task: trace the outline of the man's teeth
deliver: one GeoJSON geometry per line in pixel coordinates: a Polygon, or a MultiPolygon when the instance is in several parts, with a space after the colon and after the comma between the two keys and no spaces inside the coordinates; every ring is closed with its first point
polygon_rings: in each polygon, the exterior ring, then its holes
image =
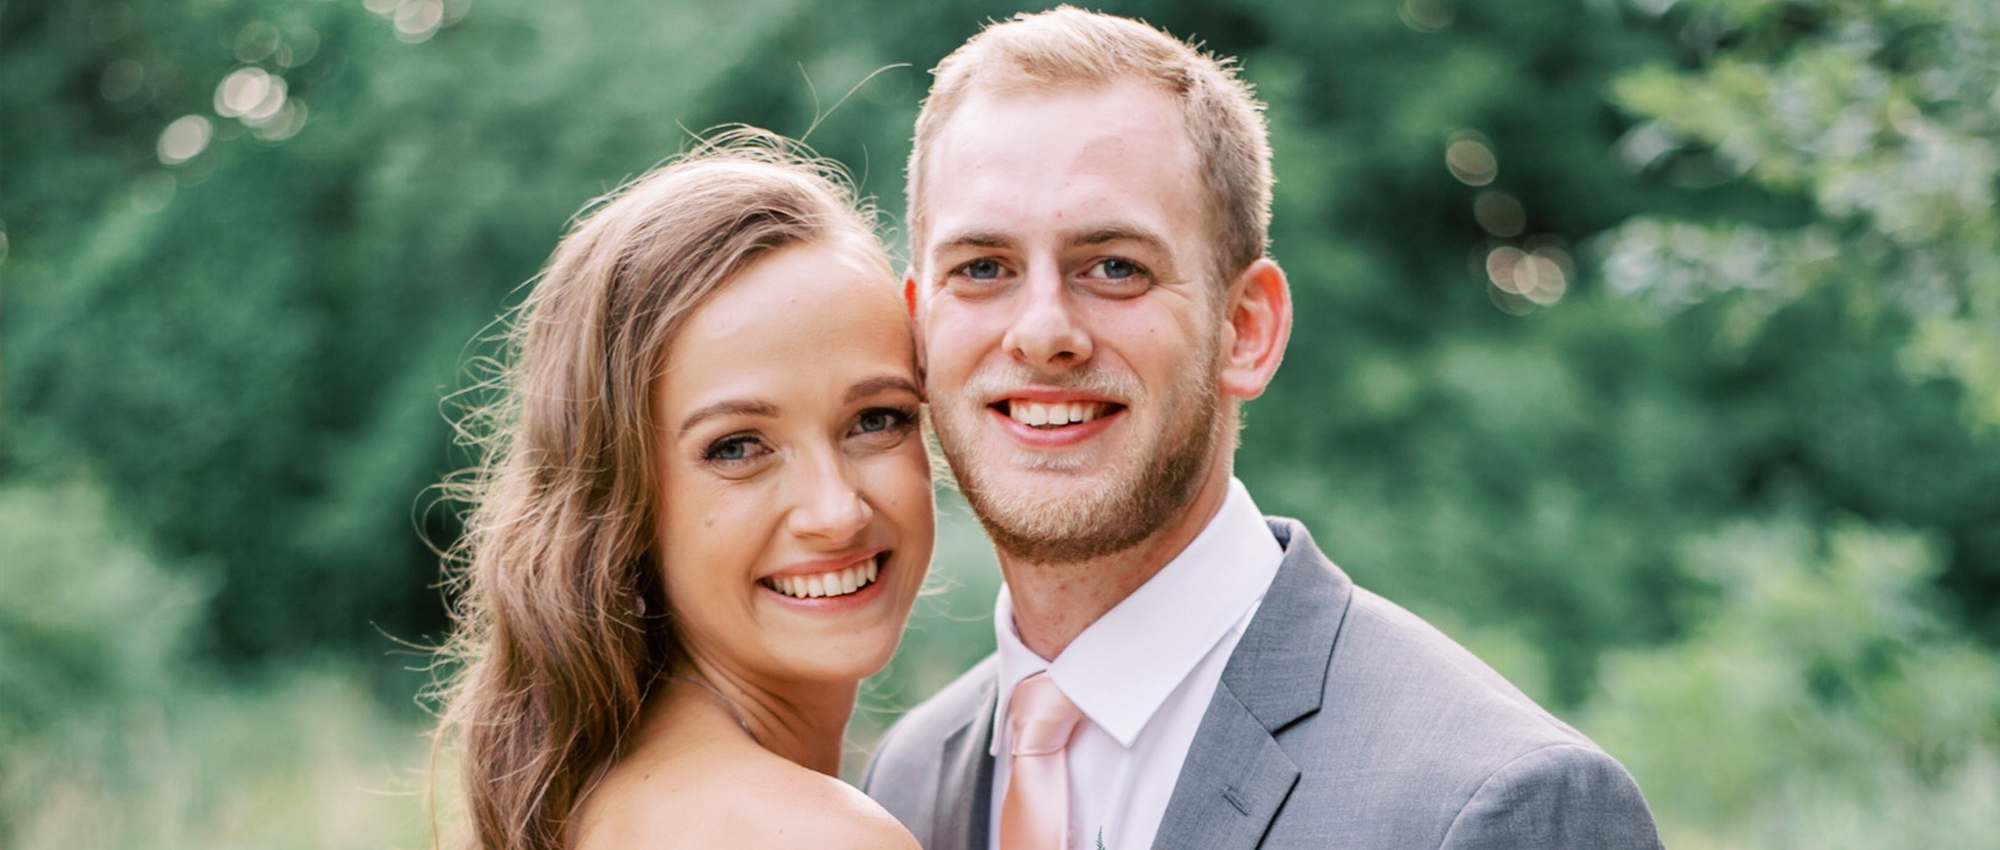
{"type": "Polygon", "coordinates": [[[1006,402],[1008,415],[1015,420],[1034,427],[1055,427],[1091,421],[1103,415],[1107,405],[1094,402],[1059,403],[1044,403],[1010,400],[1006,402]]]}
{"type": "Polygon", "coordinates": [[[799,576],[775,576],[764,579],[765,585],[783,594],[797,598],[812,598],[847,595],[874,582],[879,574],[879,563],[872,558],[860,564],[843,570],[819,574],[799,576]]]}

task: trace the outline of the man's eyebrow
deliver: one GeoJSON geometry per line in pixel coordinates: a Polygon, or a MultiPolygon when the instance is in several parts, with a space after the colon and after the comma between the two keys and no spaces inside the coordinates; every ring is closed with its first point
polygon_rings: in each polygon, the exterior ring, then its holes
{"type": "Polygon", "coordinates": [[[915,383],[906,377],[898,375],[884,375],[866,379],[856,383],[849,388],[844,399],[847,404],[890,390],[902,390],[921,397],[921,393],[915,383]]]}
{"type": "Polygon", "coordinates": [[[1151,232],[1134,228],[1113,226],[1100,228],[1064,236],[1062,241],[1065,247],[1088,247],[1123,241],[1139,242],[1156,251],[1166,251],[1166,242],[1151,232]]]}
{"type": "Polygon", "coordinates": [[[1015,244],[1014,240],[1002,232],[989,230],[972,230],[954,234],[938,243],[937,250],[942,251],[969,247],[978,248],[1008,248],[1015,244]]]}
{"type": "Polygon", "coordinates": [[[768,402],[752,400],[729,400],[716,403],[699,409],[688,416],[678,429],[677,437],[684,436],[695,426],[708,419],[732,415],[775,416],[779,413],[777,406],[768,402]]]}

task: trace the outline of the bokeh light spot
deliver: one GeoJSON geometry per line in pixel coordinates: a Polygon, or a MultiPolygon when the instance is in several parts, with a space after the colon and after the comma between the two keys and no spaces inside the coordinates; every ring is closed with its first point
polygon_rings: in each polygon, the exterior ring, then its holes
{"type": "Polygon", "coordinates": [[[157,143],[158,158],[165,165],[177,165],[193,158],[205,150],[213,136],[213,126],[207,118],[199,115],[187,115],[173,121],[162,133],[157,143]]]}
{"type": "Polygon", "coordinates": [[[280,141],[296,135],[304,126],[307,115],[306,103],[297,99],[289,99],[271,118],[254,125],[256,135],[268,141],[280,141]]]}
{"type": "Polygon", "coordinates": [[[1489,298],[1496,308],[1507,314],[1515,316],[1524,316],[1533,311],[1534,304],[1525,298],[1499,289],[1495,287],[1486,287],[1489,298]]]}
{"type": "Polygon", "coordinates": [[[256,21],[243,27],[235,41],[234,48],[236,59],[245,64],[257,63],[272,56],[283,44],[278,28],[266,22],[256,21]]]}
{"type": "Polygon", "coordinates": [[[214,107],[217,114],[226,117],[240,117],[263,104],[270,93],[273,77],[260,68],[244,67],[230,74],[217,87],[214,98],[214,107]]]}
{"type": "Polygon", "coordinates": [[[397,38],[407,43],[420,43],[432,37],[443,23],[445,9],[442,0],[404,0],[396,9],[394,19],[397,38]]]}
{"type": "Polygon", "coordinates": [[[289,67],[302,65],[312,60],[317,54],[321,43],[320,36],[314,28],[302,25],[292,31],[286,46],[288,50],[283,63],[289,67]]]}
{"type": "Polygon", "coordinates": [[[1521,203],[1509,193],[1495,190],[1481,192],[1474,200],[1474,215],[1481,227],[1494,236],[1509,238],[1520,235],[1526,228],[1525,210],[1521,203]]]}
{"type": "MultiPolygon", "coordinates": [[[[1566,251],[1551,242],[1539,238],[1531,241],[1543,243],[1529,252],[1513,246],[1500,246],[1487,253],[1485,265],[1488,279],[1493,289],[1533,305],[1552,306],[1567,293],[1574,270],[1573,262],[1566,251]]],[[[1504,301],[1496,297],[1495,304],[1508,312],[1518,314],[1514,308],[1524,306],[1516,301],[1504,301]]]]}
{"type": "Polygon", "coordinates": [[[287,102],[287,84],[282,77],[271,76],[261,99],[242,113],[241,120],[248,126],[259,127],[268,122],[280,112],[287,102]]]}
{"type": "Polygon", "coordinates": [[[145,72],[143,65],[135,60],[128,58],[114,61],[107,66],[100,79],[100,95],[108,101],[119,102],[126,100],[137,94],[144,82],[145,72]]]}
{"type": "Polygon", "coordinates": [[[1538,251],[1527,255],[1514,269],[1514,291],[1541,306],[1551,306],[1567,292],[1567,275],[1553,259],[1538,251]]]}
{"type": "Polygon", "coordinates": [[[1470,131],[1459,131],[1450,137],[1445,155],[1446,165],[1455,178],[1468,185],[1483,186],[1491,183],[1497,176],[1497,158],[1483,135],[1470,131]]]}
{"type": "Polygon", "coordinates": [[[1489,252],[1486,259],[1485,266],[1489,281],[1495,286],[1505,291],[1518,294],[1514,287],[1514,271],[1527,254],[1515,246],[1501,246],[1489,252]]]}
{"type": "Polygon", "coordinates": [[[1405,0],[1398,8],[1398,14],[1403,23],[1411,29],[1423,33],[1434,33],[1449,27],[1454,22],[1455,12],[1441,0],[1405,0]]]}

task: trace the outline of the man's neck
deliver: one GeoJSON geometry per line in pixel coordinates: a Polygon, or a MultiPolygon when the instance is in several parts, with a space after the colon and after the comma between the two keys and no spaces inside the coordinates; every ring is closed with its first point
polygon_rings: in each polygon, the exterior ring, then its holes
{"type": "Polygon", "coordinates": [[[1149,581],[1186,548],[1218,514],[1228,494],[1231,471],[1227,465],[1212,470],[1189,503],[1160,530],[1124,551],[1085,561],[1038,563],[1024,561],[1003,552],[998,557],[1012,602],[1015,628],[1025,646],[1044,659],[1055,660],[1083,631],[1149,581]]]}

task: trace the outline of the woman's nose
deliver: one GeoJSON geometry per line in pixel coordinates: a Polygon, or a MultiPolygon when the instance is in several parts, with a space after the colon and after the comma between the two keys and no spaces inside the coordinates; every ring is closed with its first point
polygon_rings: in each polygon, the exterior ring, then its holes
{"type": "Polygon", "coordinates": [[[834,452],[834,456],[814,458],[801,472],[800,495],[788,518],[789,530],[799,537],[841,543],[852,539],[865,530],[872,519],[873,510],[863,497],[848,463],[834,452]]]}

